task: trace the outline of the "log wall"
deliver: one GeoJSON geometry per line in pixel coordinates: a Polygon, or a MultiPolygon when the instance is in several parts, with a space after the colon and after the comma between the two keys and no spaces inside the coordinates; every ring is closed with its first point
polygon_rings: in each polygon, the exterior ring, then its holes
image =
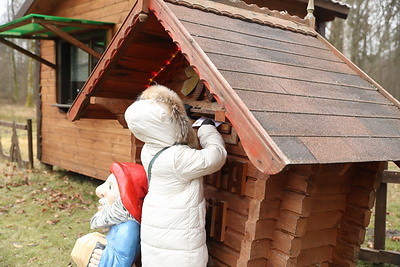
{"type": "MultiPolygon", "coordinates": [[[[208,240],[209,248],[215,266],[356,266],[360,246],[364,240],[365,230],[369,223],[376,190],[379,184],[381,171],[385,165],[381,163],[364,163],[291,166],[288,170],[269,177],[260,172],[248,161],[245,195],[238,195],[206,184],[206,198],[213,198],[227,203],[228,207],[226,217],[225,234],[224,241],[208,240]]],[[[246,156],[240,143],[236,146],[228,144],[227,149],[230,157],[234,159],[247,160],[246,156]]]]}
{"type": "MultiPolygon", "coordinates": [[[[316,166],[294,166],[282,174],[286,177],[280,179],[280,189],[276,190],[274,194],[282,194],[273,200],[266,198],[264,205],[275,208],[274,216],[277,220],[273,229],[267,266],[356,266],[360,246],[364,240],[365,230],[369,223],[371,212],[374,202],[376,189],[379,184],[380,171],[384,164],[376,163],[352,164],[331,164],[316,166]]],[[[273,175],[270,180],[277,179],[273,175]]],[[[266,223],[265,227],[269,227],[266,223]]]]}
{"type": "MultiPolygon", "coordinates": [[[[56,107],[51,106],[56,103],[56,71],[44,65],[41,65],[40,79],[41,91],[41,129],[40,138],[42,142],[41,153],[41,162],[100,179],[106,179],[109,174],[109,167],[113,161],[132,161],[131,152],[131,135],[129,130],[125,129],[115,120],[94,120],[84,119],[74,122],[68,121],[65,114],[56,107]]],[[[116,23],[115,32],[119,27],[129,12],[135,1],[129,0],[113,0],[111,5],[109,0],[66,0],[60,1],[50,15],[103,21],[116,23]]],[[[55,63],[55,43],[51,41],[41,41],[41,57],[55,63]]]]}
{"type": "Polygon", "coordinates": [[[258,171],[248,159],[242,147],[240,142],[236,145],[227,145],[228,156],[231,163],[237,161],[246,164],[246,168],[245,189],[242,195],[238,192],[231,192],[205,183],[205,198],[226,202],[227,204],[226,222],[224,239],[222,242],[214,239],[208,239],[209,251],[215,266],[263,266],[266,259],[266,252],[265,248],[268,244],[267,239],[257,243],[253,242],[257,231],[259,217],[259,213],[265,192],[265,186],[268,176],[258,171]],[[256,259],[252,264],[248,263],[254,259],[256,259]]]}

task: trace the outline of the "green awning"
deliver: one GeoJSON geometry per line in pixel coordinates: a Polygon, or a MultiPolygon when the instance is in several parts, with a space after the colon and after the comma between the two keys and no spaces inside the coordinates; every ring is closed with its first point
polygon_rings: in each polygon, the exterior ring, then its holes
{"type": "Polygon", "coordinates": [[[74,37],[73,34],[79,33],[92,30],[110,30],[114,25],[114,23],[69,18],[35,14],[30,14],[0,26],[0,42],[18,51],[47,65],[52,68],[56,67],[55,63],[50,62],[31,52],[11,42],[4,38],[36,39],[50,39],[61,38],[97,58],[100,58],[100,54],[74,37]]]}
{"type": "Polygon", "coordinates": [[[96,21],[79,19],[75,19],[62,17],[34,14],[30,14],[0,26],[0,37],[34,39],[53,39],[59,36],[52,31],[46,26],[55,26],[64,32],[70,34],[91,30],[100,29],[109,29],[113,27],[114,23],[96,21]]]}

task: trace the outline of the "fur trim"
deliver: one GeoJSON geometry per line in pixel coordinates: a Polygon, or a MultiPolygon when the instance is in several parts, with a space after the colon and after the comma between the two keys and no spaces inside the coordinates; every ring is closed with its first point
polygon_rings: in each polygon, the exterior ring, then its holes
{"type": "Polygon", "coordinates": [[[185,144],[193,148],[198,147],[198,141],[197,136],[194,130],[191,126],[190,121],[186,113],[183,102],[177,93],[166,87],[161,85],[156,84],[156,85],[151,86],[144,91],[142,93],[137,100],[153,100],[159,103],[164,103],[169,109],[171,115],[171,119],[176,122],[179,129],[177,132],[176,140],[176,144],[185,144]]]}

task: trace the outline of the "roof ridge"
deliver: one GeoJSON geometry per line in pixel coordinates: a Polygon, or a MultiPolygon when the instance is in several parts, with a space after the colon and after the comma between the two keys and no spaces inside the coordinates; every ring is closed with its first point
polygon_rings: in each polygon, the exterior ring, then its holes
{"type": "Polygon", "coordinates": [[[205,11],[211,12],[217,14],[253,22],[274,27],[292,31],[314,36],[317,34],[315,30],[308,26],[308,19],[303,19],[297,16],[293,16],[285,12],[275,10],[271,10],[266,7],[259,7],[253,4],[248,4],[240,0],[164,0],[167,2],[205,11]]]}

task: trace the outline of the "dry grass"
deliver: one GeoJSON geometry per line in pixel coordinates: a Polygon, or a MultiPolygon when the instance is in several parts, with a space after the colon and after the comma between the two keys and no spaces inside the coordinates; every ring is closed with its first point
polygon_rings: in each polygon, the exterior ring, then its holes
{"type": "MultiPolygon", "coordinates": [[[[62,170],[48,171],[40,169],[39,162],[35,162],[36,169],[32,170],[19,169],[13,164],[0,160],[0,266],[72,266],[70,253],[77,238],[91,231],[89,225],[90,218],[95,213],[98,199],[94,192],[100,181],[62,170]]],[[[0,120],[11,121],[25,124],[27,118],[33,119],[35,132],[35,109],[3,104],[0,113],[0,120]]],[[[1,142],[4,152],[8,154],[11,142],[12,128],[0,127],[1,142]]],[[[27,137],[26,130],[17,130],[23,160],[28,160],[27,137]]],[[[34,132],[34,153],[36,156],[36,136],[34,132]]]]}

